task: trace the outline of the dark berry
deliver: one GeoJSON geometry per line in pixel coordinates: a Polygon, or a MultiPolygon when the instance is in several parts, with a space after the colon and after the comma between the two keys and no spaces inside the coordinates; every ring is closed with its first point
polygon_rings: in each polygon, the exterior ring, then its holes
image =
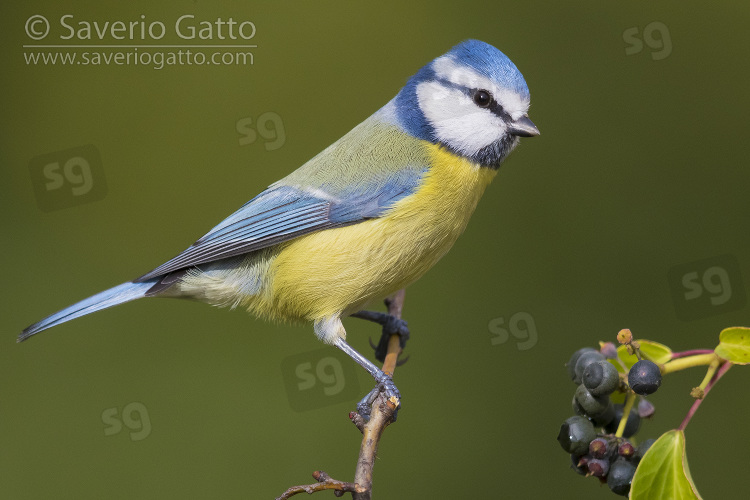
{"type": "Polygon", "coordinates": [[[588,473],[587,465],[589,457],[585,455],[581,455],[571,454],[571,468],[577,473],[584,476],[588,473]]]}
{"type": "Polygon", "coordinates": [[[574,395],[572,401],[572,407],[575,413],[578,415],[588,418],[597,429],[605,426],[614,418],[614,405],[610,402],[604,412],[594,417],[589,416],[582,408],[574,395]]]}
{"type": "MultiPolygon", "coordinates": [[[[634,435],[638,431],[640,424],[640,417],[635,409],[631,409],[622,437],[628,438],[634,435]]],[[[616,431],[622,418],[624,408],[622,404],[614,404],[614,418],[609,424],[605,426],[605,431],[611,434],[616,433],[616,431]]]]}
{"type": "Polygon", "coordinates": [[[609,361],[603,360],[588,365],[584,371],[582,377],[582,382],[589,390],[593,395],[598,396],[608,395],[615,391],[619,384],[619,375],[617,370],[609,361]]]}
{"type": "MultiPolygon", "coordinates": [[[[575,366],[578,360],[581,355],[587,352],[595,352],[595,349],[590,347],[585,347],[578,350],[574,353],[566,364],[566,365],[570,378],[575,381],[575,366]]],[[[580,384],[580,381],[575,383],[580,384]]]]}
{"type": "Polygon", "coordinates": [[[594,396],[582,383],[577,389],[575,395],[576,400],[587,416],[591,417],[595,417],[604,413],[609,405],[610,404],[608,396],[594,396]]]}
{"type": "Polygon", "coordinates": [[[635,452],[635,447],[628,441],[623,441],[618,448],[618,455],[627,458],[634,456],[635,452]]]}
{"type": "Polygon", "coordinates": [[[572,403],[572,407],[573,409],[576,414],[588,418],[588,416],[583,408],[582,408],[575,395],[573,397],[572,403]]]}
{"type": "Polygon", "coordinates": [[[650,360],[640,360],[631,367],[628,376],[628,382],[631,388],[636,394],[643,395],[651,394],[657,390],[661,384],[662,376],[658,366],[650,360]]]}
{"type": "Polygon", "coordinates": [[[563,449],[569,453],[574,454],[582,455],[588,452],[589,443],[597,436],[592,423],[587,418],[580,416],[574,416],[567,419],[561,426],[557,439],[563,449]]]}
{"type": "Polygon", "coordinates": [[[593,458],[588,461],[587,467],[590,474],[596,477],[605,477],[608,473],[610,468],[610,464],[608,460],[604,459],[599,459],[593,458]]]}
{"type": "Polygon", "coordinates": [[[607,480],[607,484],[614,493],[618,495],[625,496],[629,493],[632,480],[636,470],[635,466],[621,456],[611,464],[607,480]]]}
{"type": "Polygon", "coordinates": [[[589,454],[594,458],[600,459],[603,458],[607,455],[608,445],[608,441],[601,437],[599,437],[591,441],[589,445],[589,454]]]}
{"type": "Polygon", "coordinates": [[[637,409],[638,413],[641,418],[650,418],[654,415],[655,411],[654,405],[650,402],[642,398],[640,398],[637,409]]]}
{"type": "Polygon", "coordinates": [[[615,416],[614,405],[610,402],[606,410],[601,414],[595,417],[591,417],[590,419],[595,427],[603,427],[609,424],[613,420],[615,416]]]}
{"type": "Polygon", "coordinates": [[[638,463],[654,443],[656,441],[653,439],[648,439],[640,443],[636,449],[633,459],[638,463]]]}
{"type": "Polygon", "coordinates": [[[583,373],[586,368],[592,363],[603,360],[605,359],[603,355],[595,350],[590,351],[582,353],[577,360],[575,364],[573,381],[577,384],[581,384],[583,373]]]}
{"type": "Polygon", "coordinates": [[[608,342],[602,344],[600,348],[600,352],[608,359],[617,359],[617,349],[613,342],[608,342]]]}

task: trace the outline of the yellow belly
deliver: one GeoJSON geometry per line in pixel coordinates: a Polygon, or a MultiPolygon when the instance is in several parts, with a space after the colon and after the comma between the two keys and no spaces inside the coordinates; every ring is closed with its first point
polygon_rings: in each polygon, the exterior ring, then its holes
{"type": "Polygon", "coordinates": [[[497,172],[456,156],[439,146],[425,143],[431,167],[418,191],[400,200],[384,216],[353,225],[310,234],[281,245],[269,264],[266,285],[261,293],[249,299],[245,304],[255,314],[282,320],[315,320],[326,317],[350,314],[362,308],[367,302],[384,297],[418,279],[448,251],[465,228],[481,196],[497,172]]]}

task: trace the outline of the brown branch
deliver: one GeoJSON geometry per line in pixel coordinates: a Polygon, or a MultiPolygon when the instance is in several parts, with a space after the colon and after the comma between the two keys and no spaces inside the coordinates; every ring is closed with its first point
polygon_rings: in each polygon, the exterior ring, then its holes
{"type": "MultiPolygon", "coordinates": [[[[398,357],[401,352],[399,335],[390,335],[387,352],[382,369],[386,373],[393,376],[398,361],[398,357]]],[[[401,319],[405,294],[405,289],[401,289],[390,298],[386,299],[385,303],[388,308],[388,314],[398,319],[401,319]]]]}
{"type": "Polygon", "coordinates": [[[336,496],[342,496],[344,492],[356,492],[362,490],[353,483],[347,483],[332,479],[325,471],[315,471],[312,475],[319,482],[309,485],[305,485],[295,486],[288,489],[280,496],[275,500],[286,500],[292,496],[302,492],[310,494],[318,491],[333,490],[336,496]]]}
{"type": "MultiPolygon", "coordinates": [[[[365,421],[363,417],[356,412],[350,412],[349,417],[363,435],[353,484],[332,479],[324,471],[316,471],[312,476],[319,482],[314,484],[291,487],[275,500],[285,500],[299,493],[306,493],[311,494],[318,491],[333,490],[336,497],[340,497],[346,492],[351,492],[353,500],[372,500],[372,487],[373,469],[377,453],[379,441],[385,428],[394,421],[394,417],[400,403],[397,397],[393,396],[388,400],[382,391],[374,401],[369,421],[365,421]]],[[[392,377],[398,364],[398,357],[401,352],[399,335],[393,334],[389,339],[387,352],[382,370],[392,377]]],[[[389,314],[400,319],[402,313],[405,296],[405,290],[401,289],[385,301],[389,314]]]]}

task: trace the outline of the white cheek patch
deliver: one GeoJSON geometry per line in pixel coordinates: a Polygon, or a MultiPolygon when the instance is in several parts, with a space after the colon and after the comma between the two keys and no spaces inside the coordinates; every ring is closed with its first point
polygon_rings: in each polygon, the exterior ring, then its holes
{"type": "Polygon", "coordinates": [[[457,85],[469,88],[482,89],[489,91],[495,99],[514,120],[520,118],[528,112],[530,102],[523,98],[512,90],[500,87],[488,78],[480,74],[471,68],[457,63],[453,57],[445,55],[433,61],[432,68],[438,77],[457,85]]]}
{"type": "Polygon", "coordinates": [[[428,81],[418,85],[416,91],[420,107],[433,129],[438,140],[468,156],[474,155],[484,148],[500,139],[505,132],[505,125],[503,120],[488,110],[477,107],[473,100],[458,89],[448,88],[435,81],[428,81]]]}

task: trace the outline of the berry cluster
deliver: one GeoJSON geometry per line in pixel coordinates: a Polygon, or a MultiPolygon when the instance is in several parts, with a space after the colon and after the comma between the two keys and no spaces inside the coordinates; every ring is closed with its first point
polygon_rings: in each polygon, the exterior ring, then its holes
{"type": "MultiPolygon", "coordinates": [[[[648,439],[636,447],[628,439],[639,430],[641,419],[653,416],[654,408],[651,403],[642,398],[636,408],[632,405],[615,404],[609,399],[614,392],[630,394],[630,401],[637,395],[644,396],[655,392],[661,384],[661,373],[657,364],[643,358],[628,369],[621,364],[625,373],[619,373],[614,363],[622,363],[617,356],[617,350],[613,343],[604,343],[599,350],[588,348],[580,349],[573,354],[567,364],[568,374],[577,386],[572,404],[576,415],[566,420],[562,425],[557,439],[564,450],[571,454],[572,468],[581,475],[596,477],[607,484],[615,494],[627,496],[637,465],[654,440],[648,439]],[[627,406],[629,415],[624,415],[627,406]]],[[[631,349],[637,349],[637,345],[631,346],[631,339],[619,339],[631,349]]]]}

